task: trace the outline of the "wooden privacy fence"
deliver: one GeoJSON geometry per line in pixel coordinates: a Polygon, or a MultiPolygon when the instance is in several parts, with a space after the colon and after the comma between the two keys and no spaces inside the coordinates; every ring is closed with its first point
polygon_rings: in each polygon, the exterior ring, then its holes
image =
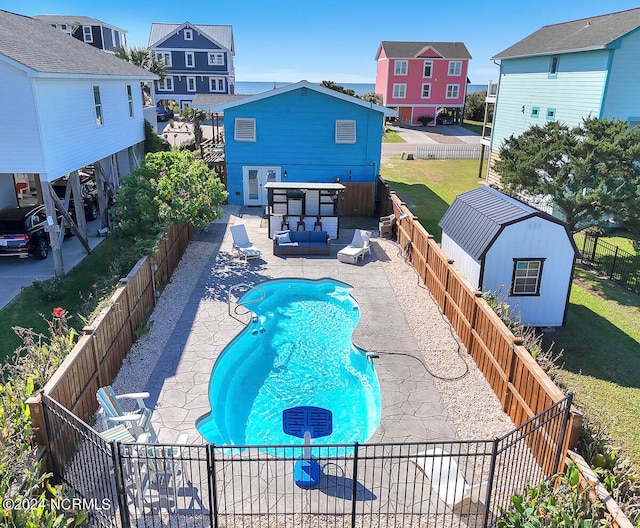
{"type": "Polygon", "coordinates": [[[486,161],[489,157],[489,149],[482,150],[482,145],[478,144],[434,144],[432,145],[420,145],[416,147],[416,157],[419,159],[459,159],[457,160],[479,159],[484,151],[484,158],[486,161]]]}
{"type": "MultiPolygon", "coordinates": [[[[398,243],[408,251],[409,260],[429,290],[502,404],[502,408],[517,426],[522,424],[547,408],[564,398],[562,391],[555,385],[522,344],[522,340],[515,337],[482,297],[480,292],[470,285],[435,241],[401,200],[392,192],[391,201],[396,218],[405,217],[397,221],[398,243]]],[[[543,429],[528,443],[539,464],[548,475],[562,468],[549,468],[555,461],[545,459],[544,454],[549,451],[548,441],[554,435],[547,435],[543,429]]],[[[569,430],[581,427],[575,414],[570,419],[569,430]]],[[[566,453],[572,434],[563,439],[562,453],[566,453]]]]}
{"type": "MultiPolygon", "coordinates": [[[[102,386],[110,384],[119,371],[123,360],[136,338],[136,330],[143,324],[155,305],[157,287],[167,280],[181,259],[190,239],[191,227],[187,225],[173,226],[159,241],[155,254],[141,259],[120,283],[99,315],[90,325],[83,328],[83,333],[73,349],[44,388],[44,392],[85,421],[89,421],[97,409],[96,390],[102,386]]],[[[38,421],[39,405],[30,404],[34,423],[40,435],[45,430],[38,421]]]]}

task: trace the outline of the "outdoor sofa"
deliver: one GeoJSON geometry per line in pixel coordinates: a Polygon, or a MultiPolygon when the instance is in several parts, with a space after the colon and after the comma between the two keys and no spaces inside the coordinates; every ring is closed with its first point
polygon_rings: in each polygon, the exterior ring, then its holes
{"type": "Polygon", "coordinates": [[[273,238],[273,254],[279,256],[314,255],[330,255],[330,240],[327,231],[282,231],[275,234],[273,238]]]}

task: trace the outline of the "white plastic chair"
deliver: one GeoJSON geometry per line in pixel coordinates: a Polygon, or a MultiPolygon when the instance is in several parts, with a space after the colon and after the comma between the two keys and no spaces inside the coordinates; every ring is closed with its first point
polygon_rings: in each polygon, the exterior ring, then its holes
{"type": "Polygon", "coordinates": [[[255,247],[250,241],[247,234],[246,229],[244,224],[239,224],[230,227],[230,231],[233,239],[233,250],[235,250],[237,255],[243,257],[245,261],[255,258],[261,258],[261,251],[255,247]]]}
{"type": "Polygon", "coordinates": [[[352,264],[356,264],[359,259],[364,257],[366,254],[370,254],[370,239],[372,232],[356,229],[351,243],[337,253],[337,258],[340,262],[352,264]]]}
{"type": "Polygon", "coordinates": [[[459,472],[457,463],[450,454],[439,447],[417,453],[415,463],[419,467],[430,482],[431,487],[445,504],[453,509],[459,506],[468,500],[475,503],[479,501],[486,487],[487,482],[472,485],[468,484],[463,475],[459,472]]]}

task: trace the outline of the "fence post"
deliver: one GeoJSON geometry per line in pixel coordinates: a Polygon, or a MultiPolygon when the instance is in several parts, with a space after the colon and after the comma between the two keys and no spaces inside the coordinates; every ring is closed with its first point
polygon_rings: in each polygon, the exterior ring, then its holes
{"type": "Polygon", "coordinates": [[[351,527],[355,528],[356,524],[356,514],[357,492],[357,481],[358,459],[358,449],[359,443],[355,441],[354,446],[354,460],[353,467],[352,490],[352,504],[351,513],[352,517],[351,522],[351,527]]]}
{"type": "MultiPolygon", "coordinates": [[[[122,467],[122,459],[120,455],[119,446],[120,445],[116,440],[109,443],[111,451],[115,476],[116,491],[120,513],[120,517],[123,528],[130,528],[129,508],[127,503],[126,484],[126,480],[124,475],[124,471],[122,467]]],[[[134,479],[139,478],[141,475],[133,475],[134,479]]]]}
{"type": "Polygon", "coordinates": [[[613,280],[614,273],[618,254],[619,250],[619,246],[615,246],[615,250],[612,264],[610,273],[609,280],[613,280]]]}
{"type": "Polygon", "coordinates": [[[521,338],[515,337],[509,347],[511,353],[508,365],[508,369],[505,373],[506,377],[506,385],[505,392],[501,399],[502,407],[503,411],[509,415],[510,415],[509,410],[512,395],[508,385],[513,382],[512,381],[514,366],[516,360],[515,347],[523,345],[524,340],[521,338]]]}
{"type": "Polygon", "coordinates": [[[493,488],[493,484],[498,453],[498,446],[500,439],[495,437],[493,441],[488,481],[485,499],[486,506],[483,525],[485,528],[489,528],[489,515],[491,511],[491,501],[493,488]]]}
{"type": "Polygon", "coordinates": [[[210,520],[210,525],[214,528],[218,528],[218,513],[217,490],[217,485],[215,461],[215,444],[207,444],[207,472],[211,481],[209,487],[209,510],[212,514],[210,520]]]}
{"type": "Polygon", "coordinates": [[[566,397],[565,408],[563,415],[563,421],[561,429],[560,437],[558,440],[556,457],[554,469],[554,472],[561,472],[561,464],[563,464],[566,453],[564,450],[564,440],[567,433],[567,427],[569,423],[571,412],[571,408],[573,397],[573,393],[570,392],[566,397]]]}
{"type": "MultiPolygon", "coordinates": [[[[592,237],[593,241],[593,247],[591,257],[591,262],[595,262],[595,259],[597,251],[597,247],[599,239],[599,237],[598,236],[594,236],[592,237]]],[[[587,235],[586,234],[585,239],[586,241],[586,239],[587,235]]]]}

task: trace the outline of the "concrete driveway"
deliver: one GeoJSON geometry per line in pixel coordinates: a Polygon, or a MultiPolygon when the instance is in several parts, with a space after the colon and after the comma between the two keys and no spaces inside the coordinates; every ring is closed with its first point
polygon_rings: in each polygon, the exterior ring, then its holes
{"type": "MultiPolygon", "coordinates": [[[[23,288],[32,284],[35,279],[44,280],[54,277],[54,260],[51,250],[45,260],[38,260],[32,257],[27,258],[9,257],[0,258],[0,309],[7,305],[23,288]]],[[[64,269],[66,273],[77,265],[87,254],[76,236],[65,238],[62,247],[64,269]]],[[[88,241],[92,250],[105,238],[97,236],[97,230],[100,226],[100,219],[87,223],[88,241]]]]}

